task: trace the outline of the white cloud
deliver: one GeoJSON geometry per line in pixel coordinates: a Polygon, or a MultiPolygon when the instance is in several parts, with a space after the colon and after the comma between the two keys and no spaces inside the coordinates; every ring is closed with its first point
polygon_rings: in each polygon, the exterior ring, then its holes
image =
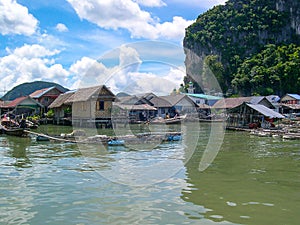
{"type": "Polygon", "coordinates": [[[66,83],[65,80],[68,77],[69,73],[68,71],[64,69],[62,65],[53,63],[55,59],[51,58],[60,52],[57,50],[49,50],[42,46],[38,45],[25,45],[12,51],[8,49],[7,50],[8,55],[0,58],[0,78],[2,81],[0,85],[0,90],[6,88],[11,88],[19,84],[26,82],[30,82],[36,80],[53,81],[64,85],[66,83]]]}
{"type": "Polygon", "coordinates": [[[77,61],[72,65],[71,66],[69,70],[72,73],[78,75],[84,75],[89,69],[90,68],[96,63],[97,63],[97,61],[93,59],[86,57],[82,57],[81,59],[77,61]]]}
{"type": "Polygon", "coordinates": [[[166,5],[163,1],[159,0],[135,0],[135,2],[136,2],[140,5],[146,6],[149,7],[159,7],[166,6],[166,5]]]}
{"type": "Polygon", "coordinates": [[[52,51],[40,45],[35,44],[33,45],[24,44],[21,48],[17,48],[13,51],[7,48],[6,51],[10,54],[15,56],[19,58],[27,58],[27,59],[44,57],[48,56],[52,56],[57,54],[61,51],[57,50],[52,50],[52,51]]]}
{"type": "MultiPolygon", "coordinates": [[[[113,92],[116,93],[123,91],[134,94],[148,92],[155,92],[161,94],[168,94],[182,83],[185,72],[184,68],[175,65],[165,64],[159,59],[158,66],[162,63],[169,66],[166,69],[158,70],[151,65],[147,64],[148,60],[154,61],[149,58],[142,62],[142,58],[145,58],[145,53],[140,49],[130,46],[124,45],[102,58],[103,62],[87,57],[83,57],[72,64],[69,68],[65,68],[60,64],[56,63],[55,59],[60,52],[59,50],[52,50],[40,45],[26,45],[12,50],[7,49],[7,55],[0,58],[0,78],[2,82],[0,84],[0,90],[9,89],[19,84],[36,80],[52,81],[72,89],[93,86],[101,84],[105,84],[110,87],[113,92]]],[[[151,47],[155,51],[161,49],[161,45],[151,47]]]]}
{"type": "Polygon", "coordinates": [[[68,29],[65,24],[59,23],[56,25],[56,29],[60,32],[67,32],[68,30],[68,29]]]}
{"type": "Polygon", "coordinates": [[[172,66],[163,74],[156,74],[150,71],[142,72],[139,71],[141,63],[143,63],[136,49],[129,46],[121,46],[119,50],[118,59],[119,64],[111,67],[108,67],[101,63],[89,58],[85,57],[75,63],[70,67],[70,71],[76,81],[72,87],[74,89],[82,87],[94,86],[98,84],[105,84],[110,87],[113,92],[116,93],[123,91],[131,94],[135,94],[149,92],[154,92],[160,94],[169,94],[174,88],[178,88],[183,81],[183,77],[185,76],[185,68],[172,66]]]}
{"type": "Polygon", "coordinates": [[[159,95],[166,95],[170,94],[173,90],[175,88],[179,88],[180,84],[183,83],[183,78],[185,74],[185,72],[180,70],[181,69],[170,68],[170,72],[164,75],[159,75],[151,73],[152,72],[147,73],[143,73],[137,72],[127,74],[131,77],[132,83],[132,84],[126,87],[122,91],[126,92],[130,94],[137,94],[141,93],[152,92],[159,95]]]}
{"type": "MultiPolygon", "coordinates": [[[[141,9],[139,5],[141,1],[125,0],[108,0],[104,1],[98,0],[99,1],[87,0],[68,0],[81,19],[85,19],[98,25],[99,27],[107,29],[120,29],[118,28],[126,29],[130,32],[132,37],[154,39],[163,38],[181,40],[184,35],[185,28],[194,21],[187,21],[181,17],[174,17],[172,22],[169,22],[161,24],[157,18],[153,18],[150,13],[141,9]],[[172,35],[166,34],[169,29],[172,35]]],[[[143,5],[160,6],[164,3],[160,1],[144,1],[143,5]]]]}
{"type": "Polygon", "coordinates": [[[196,8],[209,9],[213,7],[214,6],[219,5],[223,5],[229,0],[188,0],[190,1],[182,0],[167,0],[167,1],[177,4],[182,4],[191,6],[196,8]]]}
{"type": "Polygon", "coordinates": [[[28,36],[34,34],[37,28],[38,21],[29,13],[27,8],[19,4],[14,0],[0,0],[0,32],[2,35],[15,34],[27,35],[28,36]]]}
{"type": "Polygon", "coordinates": [[[77,61],[74,64],[73,63],[69,69],[70,74],[72,74],[72,82],[71,89],[76,89],[80,87],[96,86],[95,80],[99,75],[105,73],[106,69],[103,65],[99,63],[95,60],[88,57],[82,57],[81,59],[77,61]]]}
{"type": "Polygon", "coordinates": [[[156,26],[159,36],[164,37],[167,39],[176,39],[179,37],[183,37],[185,34],[185,28],[187,27],[195,21],[188,21],[184,19],[181,17],[173,17],[173,21],[171,22],[166,22],[162,24],[157,24],[156,26]]]}

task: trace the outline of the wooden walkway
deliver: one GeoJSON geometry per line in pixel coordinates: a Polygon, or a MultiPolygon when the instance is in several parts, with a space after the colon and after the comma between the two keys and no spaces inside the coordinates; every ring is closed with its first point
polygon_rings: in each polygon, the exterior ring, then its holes
{"type": "Polygon", "coordinates": [[[35,132],[28,130],[24,130],[25,133],[32,134],[38,136],[40,136],[48,138],[51,140],[63,142],[79,143],[79,141],[73,140],[68,139],[60,138],[55,137],[40,133],[35,132]]]}

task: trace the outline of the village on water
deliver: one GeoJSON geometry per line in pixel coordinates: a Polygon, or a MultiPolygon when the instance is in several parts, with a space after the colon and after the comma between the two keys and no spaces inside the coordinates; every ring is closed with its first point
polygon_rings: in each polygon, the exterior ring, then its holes
{"type": "Polygon", "coordinates": [[[20,136],[26,134],[24,131],[32,130],[42,124],[71,125],[75,127],[84,127],[111,128],[117,124],[123,124],[125,128],[129,124],[169,124],[185,122],[223,122],[226,129],[246,131],[259,136],[268,136],[279,137],[287,139],[300,139],[300,135],[298,127],[298,121],[300,121],[300,95],[293,93],[284,95],[280,97],[275,95],[267,96],[236,97],[228,98],[224,98],[220,96],[195,93],[194,83],[190,82],[188,84],[187,91],[183,92],[175,89],[168,96],[159,96],[154,93],[145,93],[137,95],[129,95],[125,93],[120,93],[116,95],[106,85],[101,85],[64,92],[60,87],[55,86],[35,91],[28,96],[23,96],[10,101],[6,101],[0,100],[1,126],[1,133],[20,136]]]}

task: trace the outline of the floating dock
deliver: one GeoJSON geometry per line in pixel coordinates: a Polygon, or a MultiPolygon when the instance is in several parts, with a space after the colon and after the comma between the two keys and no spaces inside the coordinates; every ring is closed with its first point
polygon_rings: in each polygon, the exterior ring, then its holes
{"type": "Polygon", "coordinates": [[[56,136],[52,136],[45,134],[35,132],[28,130],[24,131],[29,134],[35,135],[38,137],[45,137],[45,140],[48,139],[53,141],[64,142],[84,144],[103,144],[107,145],[114,144],[122,145],[131,144],[139,144],[157,142],[166,142],[179,141],[183,138],[181,132],[156,132],[142,133],[134,135],[114,136],[98,135],[87,137],[83,135],[79,136],[68,134],[61,135],[60,137],[56,136]]]}

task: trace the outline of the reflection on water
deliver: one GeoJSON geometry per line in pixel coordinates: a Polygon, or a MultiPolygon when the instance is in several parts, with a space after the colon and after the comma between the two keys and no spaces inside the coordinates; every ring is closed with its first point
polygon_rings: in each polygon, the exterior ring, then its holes
{"type": "Polygon", "coordinates": [[[182,198],[184,201],[191,202],[196,205],[202,205],[210,210],[204,216],[215,221],[221,221],[225,220],[241,224],[297,224],[300,218],[299,213],[300,207],[299,203],[300,197],[299,161],[300,157],[299,143],[295,142],[285,142],[268,138],[249,137],[249,135],[245,133],[228,132],[218,156],[212,165],[204,173],[199,173],[196,166],[200,158],[203,147],[199,143],[199,150],[190,161],[187,165],[187,177],[186,179],[189,184],[189,188],[182,190],[182,198]]]}
{"type": "MultiPolygon", "coordinates": [[[[296,141],[284,141],[269,138],[251,137],[246,133],[227,132],[220,151],[213,163],[205,171],[199,172],[199,163],[206,148],[210,133],[210,124],[201,124],[196,151],[192,152],[184,145],[195,138],[192,133],[181,142],[168,144],[160,144],[152,149],[132,149],[126,146],[111,147],[107,148],[101,145],[90,145],[80,146],[70,143],[46,142],[36,142],[34,138],[21,139],[0,135],[0,224],[192,224],[298,224],[300,205],[300,172],[300,144],[296,141]],[[158,181],[145,185],[127,185],[129,180],[134,183],[143,179],[143,174],[145,182],[150,179],[158,181]],[[128,182],[125,186],[122,182],[122,179],[128,182]]],[[[69,133],[70,127],[42,127],[49,133],[69,133]]],[[[112,130],[102,130],[97,132],[111,134],[112,130]]]]}
{"type": "Polygon", "coordinates": [[[30,167],[31,165],[30,159],[27,156],[26,149],[30,146],[31,142],[31,138],[21,138],[10,136],[9,136],[5,138],[0,138],[0,147],[4,149],[6,149],[5,154],[9,160],[12,165],[22,168],[23,167],[30,167]]]}

